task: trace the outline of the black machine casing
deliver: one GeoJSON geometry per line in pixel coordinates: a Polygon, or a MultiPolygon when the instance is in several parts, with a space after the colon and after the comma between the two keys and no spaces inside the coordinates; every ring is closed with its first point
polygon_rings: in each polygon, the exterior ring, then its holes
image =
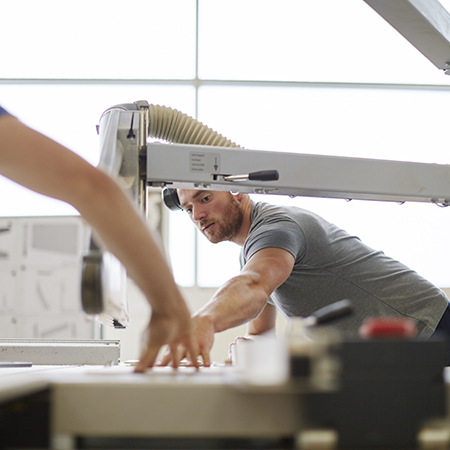
{"type": "Polygon", "coordinates": [[[446,415],[446,405],[447,401],[443,373],[446,362],[446,343],[438,340],[385,339],[345,341],[337,350],[341,368],[339,387],[336,392],[309,394],[306,399],[308,415],[313,426],[337,430],[340,448],[349,449],[402,448],[418,448],[418,435],[422,426],[434,419],[443,419],[446,415]]]}

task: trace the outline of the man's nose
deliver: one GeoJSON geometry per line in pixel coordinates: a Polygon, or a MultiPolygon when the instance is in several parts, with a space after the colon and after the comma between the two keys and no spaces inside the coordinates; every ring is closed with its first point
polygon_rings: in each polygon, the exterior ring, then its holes
{"type": "Polygon", "coordinates": [[[206,216],[206,210],[200,205],[194,205],[192,209],[192,217],[194,221],[198,221],[204,219],[206,216]]]}

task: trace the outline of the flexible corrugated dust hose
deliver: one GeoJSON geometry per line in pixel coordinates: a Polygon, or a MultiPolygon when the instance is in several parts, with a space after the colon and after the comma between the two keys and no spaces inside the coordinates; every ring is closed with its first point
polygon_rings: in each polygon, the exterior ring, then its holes
{"type": "Polygon", "coordinates": [[[168,107],[150,104],[149,107],[149,137],[161,139],[173,143],[178,143],[200,145],[206,145],[239,148],[243,148],[190,116],[168,107]]]}

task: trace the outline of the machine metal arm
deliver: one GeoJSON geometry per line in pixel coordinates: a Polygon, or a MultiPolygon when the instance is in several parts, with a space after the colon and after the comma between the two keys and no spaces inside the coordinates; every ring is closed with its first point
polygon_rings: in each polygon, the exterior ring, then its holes
{"type": "Polygon", "coordinates": [[[444,205],[450,204],[450,165],[444,165],[316,155],[224,148],[216,147],[172,144],[149,144],[147,151],[147,181],[149,185],[157,185],[191,189],[223,190],[281,195],[404,202],[431,202],[444,205]],[[279,174],[279,180],[264,181],[248,179],[241,181],[232,178],[227,181],[225,177],[217,175],[225,173],[230,174],[249,173],[269,169],[276,170],[279,174]]]}
{"type": "Polygon", "coordinates": [[[438,0],[363,0],[370,6],[418,50],[438,68],[445,71],[446,75],[450,74],[450,14],[442,5],[438,0]]]}

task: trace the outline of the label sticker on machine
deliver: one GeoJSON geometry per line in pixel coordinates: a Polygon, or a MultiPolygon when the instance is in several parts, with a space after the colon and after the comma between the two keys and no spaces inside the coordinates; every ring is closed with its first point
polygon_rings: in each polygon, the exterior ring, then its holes
{"type": "Polygon", "coordinates": [[[220,153],[195,152],[191,152],[189,160],[190,164],[190,172],[199,173],[218,173],[220,166],[220,153]]]}

